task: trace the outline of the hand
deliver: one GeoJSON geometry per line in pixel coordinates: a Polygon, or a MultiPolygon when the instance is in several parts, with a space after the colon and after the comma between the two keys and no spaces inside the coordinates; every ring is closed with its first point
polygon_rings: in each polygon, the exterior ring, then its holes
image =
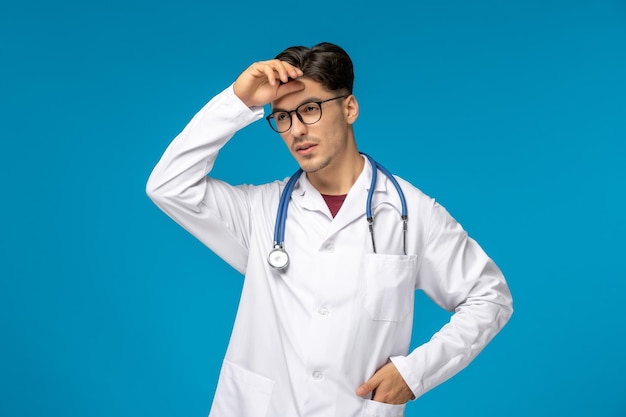
{"type": "Polygon", "coordinates": [[[302,71],[286,62],[274,59],[268,61],[256,62],[246,69],[237,79],[234,84],[234,92],[248,107],[257,106],[262,106],[283,96],[304,89],[304,84],[296,79],[304,74],[302,71]]]}
{"type": "Polygon", "coordinates": [[[366,382],[357,388],[356,392],[358,396],[364,397],[372,393],[371,399],[374,401],[391,404],[404,404],[416,397],[412,392],[398,371],[394,364],[390,362],[382,367],[366,382]]]}

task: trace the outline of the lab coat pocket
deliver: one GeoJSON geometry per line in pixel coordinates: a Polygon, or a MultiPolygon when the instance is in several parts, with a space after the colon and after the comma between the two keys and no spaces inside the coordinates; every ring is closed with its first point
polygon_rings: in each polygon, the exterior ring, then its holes
{"type": "Polygon", "coordinates": [[[402,321],[412,309],[413,305],[417,259],[417,255],[398,255],[368,254],[364,257],[361,270],[365,281],[364,307],[373,320],[388,321],[402,321]]]}
{"type": "Polygon", "coordinates": [[[371,400],[365,400],[362,412],[361,417],[404,417],[404,412],[407,404],[389,404],[378,402],[371,400]]]}
{"type": "Polygon", "coordinates": [[[265,417],[267,414],[274,385],[274,381],[261,375],[249,371],[227,360],[224,360],[217,387],[214,400],[209,417],[231,417],[235,416],[256,417],[265,417]]]}

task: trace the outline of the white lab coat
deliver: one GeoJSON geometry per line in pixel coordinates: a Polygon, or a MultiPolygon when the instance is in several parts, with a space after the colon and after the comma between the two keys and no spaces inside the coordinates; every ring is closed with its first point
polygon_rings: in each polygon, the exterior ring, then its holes
{"type": "Polygon", "coordinates": [[[230,87],[210,101],[172,142],[153,171],[147,185],[147,193],[160,208],[246,277],[229,346],[223,363],[210,417],[402,417],[406,406],[383,404],[356,396],[355,389],[391,359],[417,398],[464,368],[505,324],[512,312],[510,293],[500,270],[449,214],[436,202],[402,179],[398,178],[406,196],[408,211],[407,255],[403,255],[399,197],[391,182],[379,171],[373,201],[377,254],[373,254],[365,214],[365,203],[371,177],[371,166],[367,163],[334,220],[320,194],[302,174],[293,192],[286,222],[285,244],[291,263],[285,271],[273,270],[266,260],[272,245],[275,220],[280,195],[286,180],[258,186],[235,186],[207,177],[220,150],[237,131],[263,116],[263,108],[247,108],[234,94],[230,87]],[[441,307],[454,312],[450,321],[428,342],[409,353],[416,288],[422,290],[441,307]]]}

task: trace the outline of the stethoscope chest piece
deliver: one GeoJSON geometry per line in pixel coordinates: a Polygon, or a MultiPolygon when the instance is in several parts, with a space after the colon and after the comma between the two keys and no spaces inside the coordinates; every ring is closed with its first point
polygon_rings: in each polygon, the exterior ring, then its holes
{"type": "Polygon", "coordinates": [[[288,266],[289,262],[289,257],[287,253],[280,245],[276,245],[270,252],[268,256],[268,262],[270,266],[276,269],[280,270],[284,269],[288,266]]]}

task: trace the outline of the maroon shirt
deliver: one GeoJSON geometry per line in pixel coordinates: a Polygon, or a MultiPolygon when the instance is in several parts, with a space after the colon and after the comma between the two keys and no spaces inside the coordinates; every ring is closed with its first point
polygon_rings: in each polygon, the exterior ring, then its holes
{"type": "Polygon", "coordinates": [[[341,207],[347,195],[326,195],[322,194],[322,195],[333,217],[334,218],[341,207]]]}

